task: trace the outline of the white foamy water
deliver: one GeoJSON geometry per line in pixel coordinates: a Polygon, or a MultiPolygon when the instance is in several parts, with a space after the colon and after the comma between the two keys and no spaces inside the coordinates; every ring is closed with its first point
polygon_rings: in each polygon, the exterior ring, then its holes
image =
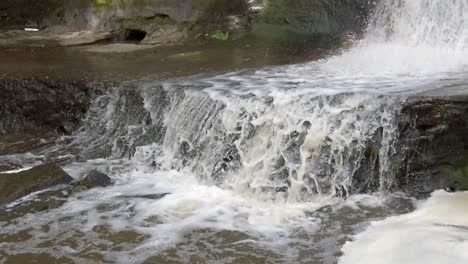
{"type": "Polygon", "coordinates": [[[437,264],[444,263],[457,264],[468,263],[468,192],[460,193],[447,193],[443,191],[434,192],[431,198],[418,206],[417,210],[409,214],[389,218],[383,221],[372,223],[369,229],[355,237],[355,241],[347,243],[343,248],[344,256],[340,259],[339,264],[392,264],[396,263],[429,264],[437,264]]]}
{"type": "Polygon", "coordinates": [[[369,20],[369,24],[366,33],[366,37],[348,52],[326,61],[324,67],[326,71],[335,71],[343,75],[360,73],[381,76],[391,76],[399,79],[408,76],[416,76],[433,79],[432,74],[436,74],[438,79],[444,72],[448,77],[455,72],[465,71],[468,64],[468,2],[464,0],[445,1],[441,0],[396,0],[394,1],[380,1],[369,20]]]}
{"type": "Polygon", "coordinates": [[[270,94],[278,90],[287,91],[289,96],[299,96],[305,94],[333,94],[351,92],[359,92],[379,94],[416,94],[436,90],[456,89],[468,81],[468,2],[464,0],[402,0],[386,1],[379,1],[370,19],[364,38],[357,41],[352,48],[332,57],[304,64],[282,67],[276,67],[245,74],[230,74],[203,81],[213,86],[210,90],[239,93],[270,94]],[[226,86],[228,80],[232,81],[231,85],[226,86]]]}

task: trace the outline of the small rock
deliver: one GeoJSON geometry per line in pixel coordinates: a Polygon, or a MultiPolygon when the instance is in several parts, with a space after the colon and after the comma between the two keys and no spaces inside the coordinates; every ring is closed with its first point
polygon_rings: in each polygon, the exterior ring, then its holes
{"type": "Polygon", "coordinates": [[[73,187],[71,191],[73,193],[81,192],[90,189],[97,187],[106,187],[112,184],[111,180],[107,175],[96,170],[92,170],[84,179],[73,184],[73,187]]]}

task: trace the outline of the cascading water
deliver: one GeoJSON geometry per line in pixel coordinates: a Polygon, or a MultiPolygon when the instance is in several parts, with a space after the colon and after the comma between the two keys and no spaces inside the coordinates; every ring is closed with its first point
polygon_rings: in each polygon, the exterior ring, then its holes
{"type": "Polygon", "coordinates": [[[90,167],[98,167],[113,176],[116,183],[113,187],[89,191],[71,198],[63,207],[19,219],[15,224],[0,221],[3,235],[32,230],[35,236],[16,243],[2,243],[8,254],[21,252],[26,247],[35,252],[46,251],[55,257],[68,256],[79,262],[86,262],[93,253],[93,261],[140,262],[152,256],[154,264],[173,260],[182,262],[216,260],[226,263],[241,259],[247,262],[292,262],[335,263],[340,247],[363,222],[408,210],[412,207],[406,198],[356,195],[365,192],[389,192],[395,187],[395,144],[398,137],[397,116],[404,101],[409,96],[437,89],[458,87],[466,82],[468,23],[468,3],[464,0],[380,0],[369,20],[366,37],[349,50],[338,56],[303,64],[232,73],[189,81],[147,82],[124,84],[95,100],[81,129],[65,144],[44,150],[40,154],[52,157],[73,153],[75,162],[64,168],[77,177],[90,167]],[[141,199],[141,194],[167,194],[158,200],[141,199]],[[133,242],[121,244],[122,237],[133,242]],[[50,239],[48,246],[43,243],[44,237],[50,239]],[[63,233],[63,225],[72,228],[63,233]],[[336,197],[348,197],[347,202],[336,197]],[[400,199],[395,207],[393,199],[400,199]]]}
{"type": "Polygon", "coordinates": [[[409,78],[414,81],[422,77],[429,78],[434,74],[432,80],[437,80],[445,77],[456,78],[468,66],[468,3],[463,0],[446,1],[440,0],[396,0],[394,1],[379,1],[369,20],[365,38],[357,45],[349,51],[324,63],[327,71],[334,71],[345,75],[349,74],[370,75],[376,77],[409,78]]]}
{"type": "Polygon", "coordinates": [[[382,43],[382,42],[412,46],[430,46],[436,48],[447,48],[453,51],[464,50],[468,42],[467,22],[468,2],[461,0],[448,1],[436,0],[431,1],[423,0],[398,0],[394,1],[380,1],[369,20],[369,24],[367,28],[367,43],[382,43]]]}

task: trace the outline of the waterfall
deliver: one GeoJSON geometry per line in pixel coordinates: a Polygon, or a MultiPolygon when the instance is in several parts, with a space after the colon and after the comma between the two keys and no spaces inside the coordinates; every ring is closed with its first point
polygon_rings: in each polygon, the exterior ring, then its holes
{"type": "Polygon", "coordinates": [[[318,197],[343,196],[363,192],[386,191],[393,189],[397,164],[393,161],[396,151],[395,144],[398,137],[398,115],[402,102],[409,95],[458,83],[457,75],[467,59],[466,53],[468,3],[462,0],[447,1],[437,0],[400,0],[378,2],[370,18],[365,39],[341,55],[304,64],[268,68],[254,71],[237,72],[194,80],[173,80],[162,83],[158,82],[126,83],[95,100],[83,127],[68,146],[67,151],[73,151],[82,160],[105,156],[111,158],[128,158],[146,170],[182,171],[195,175],[203,184],[214,185],[263,200],[294,202],[310,201],[318,197]]]}
{"type": "MultiPolygon", "coordinates": [[[[338,55],[302,64],[281,66],[209,76],[159,81],[130,81],[96,94],[79,130],[52,147],[46,146],[29,154],[6,157],[24,165],[47,161],[62,162],[65,171],[77,179],[94,168],[112,177],[113,185],[72,194],[61,207],[56,208],[54,200],[46,201],[38,200],[41,212],[30,215],[27,203],[24,211],[8,207],[5,213],[22,215],[11,221],[0,220],[0,255],[0,261],[14,257],[13,262],[37,256],[46,259],[83,263],[96,262],[127,263],[206,262],[233,263],[336,263],[342,245],[371,221],[413,210],[413,198],[394,192],[407,149],[419,151],[422,146],[402,146],[400,131],[413,132],[411,118],[401,112],[410,97],[438,89],[466,88],[468,57],[467,45],[468,0],[379,0],[370,18],[365,38],[338,55]]],[[[438,192],[430,201],[408,217],[394,218],[376,225],[357,239],[363,240],[354,245],[346,244],[342,263],[379,263],[412,257],[405,263],[448,263],[433,256],[453,250],[454,262],[466,263],[466,236],[466,213],[462,221],[450,219],[466,208],[466,197],[438,192]],[[433,205],[445,200],[449,207],[433,205]]],[[[445,125],[432,128],[435,134],[444,129],[445,125]]]]}
{"type": "Polygon", "coordinates": [[[434,89],[434,81],[442,86],[456,83],[455,73],[468,59],[466,52],[468,3],[462,0],[447,1],[437,0],[399,0],[378,2],[370,18],[365,39],[351,49],[338,56],[304,64],[269,68],[255,71],[239,72],[187,81],[175,80],[162,83],[148,82],[137,84],[125,84],[96,100],[82,129],[71,144],[75,150],[84,145],[89,147],[76,152],[84,159],[94,158],[104,155],[114,158],[127,157],[146,169],[183,171],[193,174],[203,183],[215,185],[264,200],[279,200],[289,202],[301,202],[324,196],[347,196],[354,193],[391,190],[394,186],[395,169],[395,142],[398,136],[396,116],[406,95],[434,89]]]}
{"type": "Polygon", "coordinates": [[[370,17],[365,37],[350,50],[340,55],[330,59],[322,65],[321,70],[347,76],[353,76],[357,74],[396,78],[415,77],[430,77],[434,75],[438,79],[463,72],[468,64],[468,2],[461,0],[446,1],[442,0],[395,0],[393,1],[379,1],[370,17]]]}
{"type": "Polygon", "coordinates": [[[367,41],[371,43],[385,42],[413,46],[428,46],[458,50],[466,49],[468,42],[468,2],[463,0],[454,0],[450,1],[438,0],[397,0],[393,1],[380,1],[373,13],[370,19],[367,29],[367,41]]]}
{"type": "Polygon", "coordinates": [[[160,84],[151,82],[143,83],[138,86],[124,85],[97,99],[90,110],[84,126],[66,148],[66,152],[73,151],[82,160],[104,156],[115,159],[129,157],[138,169],[153,170],[177,171],[195,175],[204,184],[215,185],[264,200],[272,200],[290,202],[304,202],[319,196],[347,196],[353,193],[375,191],[392,187],[393,173],[390,167],[397,127],[394,117],[399,109],[399,96],[381,97],[377,95],[347,94],[320,95],[307,93],[300,96],[291,96],[288,91],[277,91],[272,94],[238,95],[213,89],[218,85],[214,79],[208,78],[202,83],[178,84],[171,82],[160,84]]]}

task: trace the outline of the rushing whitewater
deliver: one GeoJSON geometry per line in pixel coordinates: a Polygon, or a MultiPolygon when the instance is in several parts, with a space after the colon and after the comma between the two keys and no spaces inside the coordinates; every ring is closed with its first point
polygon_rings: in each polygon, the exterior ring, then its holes
{"type": "MultiPolygon", "coordinates": [[[[72,160],[64,169],[77,179],[92,168],[97,168],[113,177],[116,185],[103,189],[95,189],[71,197],[62,207],[9,221],[2,221],[0,234],[7,238],[20,234],[21,240],[0,243],[7,254],[44,252],[56,258],[67,257],[78,263],[97,262],[140,263],[149,259],[148,263],[181,262],[206,262],[213,259],[221,263],[230,263],[234,261],[283,263],[287,262],[336,263],[341,246],[370,221],[412,210],[412,198],[390,193],[397,188],[395,180],[398,128],[397,118],[406,99],[410,96],[440,89],[464,89],[467,82],[468,3],[464,0],[381,0],[376,5],[364,38],[340,55],[309,63],[164,82],[130,82],[111,90],[94,101],[80,130],[61,144],[38,152],[36,156],[28,155],[11,157],[31,164],[46,159],[72,160]],[[155,195],[158,199],[147,199],[141,195],[155,195]]],[[[344,248],[343,263],[352,263],[372,240],[389,230],[397,233],[411,225],[406,219],[432,221],[417,211],[409,216],[388,221],[373,227],[344,248]]],[[[424,221],[427,231],[453,232],[452,228],[438,228],[424,221]]],[[[396,247],[378,248],[383,255],[396,254],[396,247]]],[[[416,252],[422,254],[433,249],[434,244],[427,243],[416,252]]],[[[445,202],[439,192],[430,203],[445,202]]],[[[464,232],[455,238],[468,239],[464,232]]],[[[366,259],[371,263],[376,259],[371,255],[366,259]]],[[[467,250],[462,242],[460,249],[467,250]]]]}
{"type": "Polygon", "coordinates": [[[325,64],[325,69],[342,75],[357,74],[364,78],[373,76],[380,77],[407,78],[411,80],[429,78],[434,74],[432,81],[444,78],[458,78],[460,73],[467,69],[468,61],[468,2],[461,0],[446,1],[442,0],[396,0],[394,1],[379,1],[370,19],[365,38],[351,50],[329,60],[325,64]]]}

